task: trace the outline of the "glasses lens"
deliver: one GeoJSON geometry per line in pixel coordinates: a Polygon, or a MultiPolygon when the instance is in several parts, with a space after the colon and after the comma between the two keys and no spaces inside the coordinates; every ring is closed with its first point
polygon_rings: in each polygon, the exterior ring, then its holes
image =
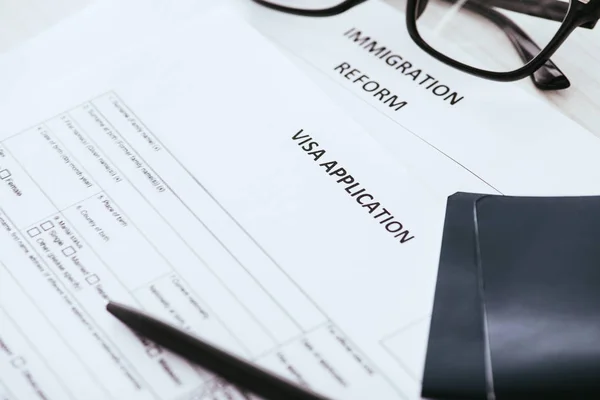
{"type": "Polygon", "coordinates": [[[439,52],[462,63],[483,70],[495,72],[509,72],[521,68],[538,55],[541,50],[545,48],[556,34],[568,12],[570,0],[418,0],[421,13],[417,18],[417,28],[420,35],[427,44],[439,52]]]}
{"type": "Polygon", "coordinates": [[[266,2],[274,5],[286,7],[295,9],[304,10],[323,10],[331,8],[339,5],[345,2],[345,0],[267,0],[266,2]]]}

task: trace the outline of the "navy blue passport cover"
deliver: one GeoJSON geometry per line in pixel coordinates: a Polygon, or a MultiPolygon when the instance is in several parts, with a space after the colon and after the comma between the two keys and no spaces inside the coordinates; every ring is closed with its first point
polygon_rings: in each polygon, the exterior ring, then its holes
{"type": "Polygon", "coordinates": [[[476,221],[478,230],[479,262],[484,285],[483,298],[486,314],[494,392],[497,400],[566,399],[600,399],[600,197],[565,197],[559,198],[487,196],[478,200],[476,206],[476,221]]]}
{"type": "Polygon", "coordinates": [[[445,224],[423,381],[422,394],[425,399],[487,399],[486,392],[493,392],[496,400],[515,400],[600,398],[600,248],[600,197],[545,198],[494,196],[464,193],[458,193],[448,198],[445,224]]]}

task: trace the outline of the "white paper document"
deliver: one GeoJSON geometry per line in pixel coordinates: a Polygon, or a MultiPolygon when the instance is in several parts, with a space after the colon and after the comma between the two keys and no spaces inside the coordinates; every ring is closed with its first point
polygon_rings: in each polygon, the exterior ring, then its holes
{"type": "Polygon", "coordinates": [[[278,373],[337,399],[408,399],[418,397],[418,378],[398,360],[397,353],[422,358],[422,349],[403,346],[397,329],[420,322],[431,308],[445,201],[382,148],[256,32],[222,10],[119,59],[96,63],[95,69],[43,87],[23,83],[0,95],[3,114],[0,126],[0,398],[12,400],[49,399],[162,399],[175,400],[239,398],[238,394],[215,377],[136,335],[104,310],[109,299],[137,306],[278,373]]]}
{"type": "Polygon", "coordinates": [[[249,1],[238,0],[239,5],[244,6],[246,18],[259,30],[275,42],[337,102],[341,105],[396,157],[431,182],[431,186],[450,194],[457,190],[482,191],[518,195],[556,195],[597,194],[600,180],[600,141],[589,132],[543,101],[508,83],[493,82],[460,72],[430,57],[413,42],[406,30],[405,15],[381,1],[369,0],[336,17],[312,18],[291,15],[267,9],[249,1]]]}

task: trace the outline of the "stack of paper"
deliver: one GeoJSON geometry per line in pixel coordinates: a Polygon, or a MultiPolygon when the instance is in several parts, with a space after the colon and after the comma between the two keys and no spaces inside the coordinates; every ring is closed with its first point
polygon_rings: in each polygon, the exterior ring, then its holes
{"type": "Polygon", "coordinates": [[[211,2],[127,0],[98,3],[3,58],[0,76],[7,76],[0,99],[0,313],[0,396],[10,399],[234,399],[241,395],[218,379],[128,331],[103,309],[109,298],[143,308],[276,372],[337,399],[419,399],[447,197],[458,190],[482,193],[578,195],[598,193],[600,144],[591,134],[536,99],[511,86],[478,81],[431,61],[404,36],[398,14],[374,0],[336,18],[315,20],[279,14],[246,1],[235,1],[237,9],[211,10],[211,2]],[[369,46],[385,46],[398,61],[373,56],[369,46]],[[368,81],[379,92],[364,89],[368,81]]]}

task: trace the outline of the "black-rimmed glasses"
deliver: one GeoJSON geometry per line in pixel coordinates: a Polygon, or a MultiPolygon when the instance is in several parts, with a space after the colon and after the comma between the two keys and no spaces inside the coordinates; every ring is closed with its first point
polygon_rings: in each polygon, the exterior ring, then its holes
{"type": "MultiPolygon", "coordinates": [[[[409,34],[419,47],[441,61],[462,71],[484,78],[499,81],[514,81],[529,76],[540,90],[560,90],[570,86],[570,82],[550,58],[573,31],[579,27],[592,29],[600,18],[600,0],[407,0],[406,21],[409,34]]],[[[303,16],[323,17],[341,14],[367,0],[252,0],[262,5],[280,11],[303,16]]]]}

